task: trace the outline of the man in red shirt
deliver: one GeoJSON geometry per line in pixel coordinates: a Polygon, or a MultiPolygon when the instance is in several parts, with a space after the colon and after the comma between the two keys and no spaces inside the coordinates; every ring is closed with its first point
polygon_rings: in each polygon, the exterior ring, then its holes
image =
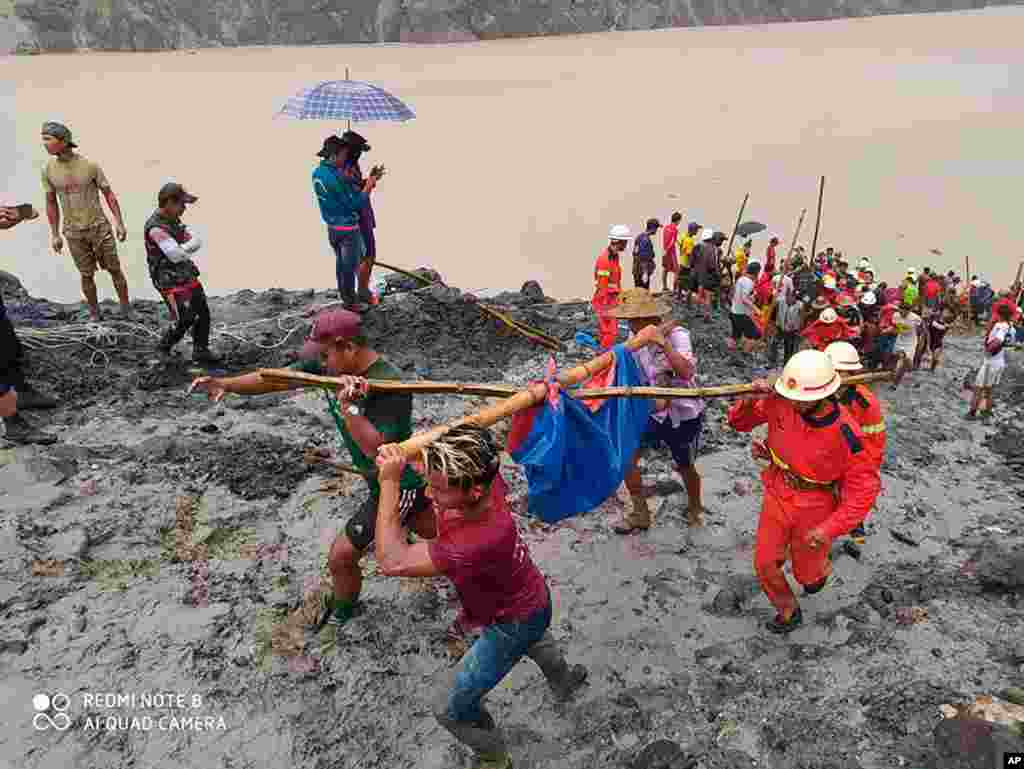
{"type": "Polygon", "coordinates": [[[610,315],[610,310],[617,305],[622,283],[621,254],[626,248],[630,235],[629,228],[624,225],[617,225],[611,228],[609,235],[609,246],[599,254],[594,270],[595,288],[592,305],[596,315],[599,335],[599,343],[603,349],[610,349],[614,344],[618,335],[618,321],[610,315]]]}
{"type": "Polygon", "coordinates": [[[755,545],[755,567],[761,586],[778,613],[766,626],[773,633],[788,633],[802,623],[802,613],[782,568],[791,558],[794,578],[811,594],[823,590],[831,573],[830,549],[832,540],[851,531],[867,515],[880,489],[878,470],[863,443],[863,433],[846,410],[829,398],[842,384],[830,358],[821,351],[805,350],[793,355],[773,387],[763,380],[753,382],[759,394],[745,397],[730,408],[727,421],[736,431],[747,432],[767,423],[767,440],[753,443],[753,456],[771,462],[762,473],[764,492],[755,545]]]}
{"type": "Polygon", "coordinates": [[[766,251],[766,258],[764,268],[764,274],[770,274],[774,273],[775,269],[777,253],[777,248],[779,244],[779,237],[776,235],[772,235],[766,251]]]}
{"type": "Polygon", "coordinates": [[[1009,290],[1001,293],[999,297],[992,305],[991,323],[999,322],[1000,318],[999,311],[1000,306],[1005,305],[1009,307],[1009,316],[1011,320],[1015,320],[1019,316],[1020,310],[1014,300],[1016,296],[1016,292],[1009,290]]]}
{"type": "Polygon", "coordinates": [[[677,251],[678,229],[683,215],[679,212],[673,212],[670,223],[663,228],[663,257],[662,262],[663,268],[662,291],[668,293],[669,289],[668,284],[669,274],[675,276],[675,281],[679,280],[678,276],[679,264],[677,251]]]}
{"type": "Polygon", "coordinates": [[[510,769],[512,764],[501,732],[481,701],[525,655],[537,662],[557,699],[566,700],[587,680],[585,667],[568,665],[548,631],[551,621],[551,599],[544,577],[534,563],[505,501],[506,486],[500,474],[500,449],[487,429],[470,424],[453,428],[423,451],[423,467],[436,517],[436,537],[410,546],[402,529],[399,509],[400,480],[407,461],[399,443],[382,446],[377,454],[381,492],[376,531],[376,556],[382,575],[404,577],[448,577],[455,586],[469,623],[485,629],[454,671],[452,685],[435,704],[434,714],[440,724],[478,754],[480,769],[510,769]]]}

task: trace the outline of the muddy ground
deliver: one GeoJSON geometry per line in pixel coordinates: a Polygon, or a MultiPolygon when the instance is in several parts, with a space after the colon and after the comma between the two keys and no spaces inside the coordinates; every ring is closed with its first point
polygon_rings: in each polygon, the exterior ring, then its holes
{"type": "MultiPolygon", "coordinates": [[[[211,402],[183,392],[196,372],[186,360],[160,361],[151,350],[164,318],[162,307],[140,301],[137,326],[108,323],[119,335],[54,349],[36,332],[29,367],[40,388],[63,398],[60,410],[28,416],[60,437],[59,445],[0,450],[0,721],[0,766],[27,769],[280,769],[444,768],[469,766],[469,756],[430,718],[429,696],[458,651],[444,639],[457,607],[445,581],[379,579],[369,558],[365,612],[333,638],[307,627],[331,539],[364,498],[360,481],[305,466],[304,449],[336,445],[321,395],[307,392],[211,402]],[[34,694],[68,694],[70,727],[35,719],[34,694]],[[185,708],[141,702],[110,706],[85,694],[182,694],[185,708]]],[[[1024,378],[1014,357],[992,424],[965,422],[964,377],[981,356],[977,337],[953,337],[941,370],[913,374],[896,393],[885,388],[889,441],[883,492],[861,559],[835,548],[835,582],[821,594],[803,599],[805,626],[785,639],[769,635],[759,626],[772,612],[753,581],[751,559],[760,493],[748,439],[723,427],[724,403],[712,403],[700,467],[710,514],[705,529],[687,528],[684,491],[663,455],[645,465],[658,523],[645,535],[617,538],[608,525],[624,504],[619,498],[557,527],[519,519],[534,556],[549,579],[556,605],[553,632],[590,672],[590,683],[573,704],[556,705],[533,663],[523,661],[489,698],[491,710],[507,731],[517,767],[680,769],[687,767],[873,768],[959,766],[933,738],[942,703],[967,702],[1024,681],[1023,515],[1024,378]]],[[[549,354],[501,330],[455,289],[389,293],[367,323],[375,345],[414,377],[521,383],[541,374],[549,354]]],[[[307,331],[307,310],[333,301],[331,292],[244,292],[212,301],[216,348],[227,353],[226,372],[287,363],[307,331]]],[[[559,367],[590,356],[571,339],[594,324],[585,304],[533,304],[517,293],[501,295],[510,313],[568,342],[559,367]]],[[[707,325],[679,307],[676,316],[692,329],[704,384],[739,381],[767,369],[730,358],[723,349],[724,320],[707,325]]],[[[58,330],[82,319],[81,310],[8,294],[11,315],[22,329],[58,330]]],[[[481,401],[428,395],[415,402],[418,428],[450,420],[480,406],[481,401]]],[[[525,509],[525,482],[511,462],[503,469],[521,514],[525,509]]]]}

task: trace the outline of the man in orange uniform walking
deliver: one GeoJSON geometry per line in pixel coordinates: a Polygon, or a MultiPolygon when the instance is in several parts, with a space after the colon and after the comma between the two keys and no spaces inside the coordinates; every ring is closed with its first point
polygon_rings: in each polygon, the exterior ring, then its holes
{"type": "Polygon", "coordinates": [[[765,380],[754,381],[759,394],[745,397],[730,408],[727,421],[738,431],[749,432],[759,425],[768,424],[767,442],[754,442],[753,455],[772,462],[763,472],[764,494],[755,547],[755,566],[762,588],[778,613],[766,626],[773,633],[788,633],[802,623],[802,612],[782,570],[788,558],[792,560],[793,574],[808,595],[824,589],[831,571],[830,545],[835,538],[847,533],[866,517],[881,488],[877,467],[864,446],[862,431],[846,410],[830,398],[842,384],[830,358],[819,350],[803,350],[792,357],[773,387],[765,380]]]}
{"type": "MultiPolygon", "coordinates": [[[[836,400],[845,407],[858,424],[863,434],[863,441],[865,449],[874,462],[879,471],[883,462],[886,443],[886,427],[881,405],[877,397],[866,384],[847,384],[845,381],[836,393],[836,400]]],[[[859,373],[864,370],[857,349],[849,342],[837,341],[828,346],[824,352],[831,358],[837,371],[842,375],[859,373]]],[[[866,533],[863,520],[850,532],[852,548],[848,546],[854,556],[859,557],[861,548],[865,544],[866,533]]]]}
{"type": "Polygon", "coordinates": [[[616,225],[611,228],[609,235],[610,244],[598,257],[594,270],[595,292],[591,303],[597,317],[600,346],[604,349],[610,349],[614,344],[618,335],[618,321],[609,312],[617,303],[621,292],[622,272],[620,258],[627,246],[631,234],[627,225],[616,225]]]}

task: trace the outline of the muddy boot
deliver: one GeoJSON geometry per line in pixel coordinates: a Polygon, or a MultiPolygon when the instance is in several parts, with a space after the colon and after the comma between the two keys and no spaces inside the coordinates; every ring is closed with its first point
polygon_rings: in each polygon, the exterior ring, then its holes
{"type": "Polygon", "coordinates": [[[616,534],[624,535],[629,534],[635,531],[645,531],[649,529],[651,525],[651,513],[646,499],[639,496],[631,496],[632,510],[624,515],[621,521],[617,523],[612,527],[616,534]]]}
{"type": "Polygon", "coordinates": [[[788,634],[794,630],[802,624],[802,611],[798,606],[788,620],[784,619],[781,613],[777,614],[774,619],[766,623],[766,628],[771,632],[777,634],[788,634]]]}
{"type": "Polygon", "coordinates": [[[479,722],[456,721],[449,716],[446,707],[435,712],[435,719],[460,742],[469,747],[476,753],[476,763],[473,765],[479,769],[511,769],[512,765],[502,733],[488,712],[481,706],[482,717],[479,722]]]}
{"type": "Polygon", "coordinates": [[[3,418],[5,433],[2,437],[11,443],[21,445],[49,445],[57,442],[57,437],[37,430],[18,413],[10,417],[3,418]]]}
{"type": "Polygon", "coordinates": [[[30,385],[26,385],[23,389],[17,389],[17,406],[18,410],[44,409],[51,409],[56,408],[58,404],[57,400],[41,393],[30,385]]]}
{"type": "Polygon", "coordinates": [[[208,348],[195,348],[193,352],[192,361],[197,364],[216,364],[222,362],[222,358],[216,355],[208,348]]]}
{"type": "Polygon", "coordinates": [[[555,698],[561,701],[568,701],[573,695],[585,682],[587,678],[587,670],[581,665],[569,666],[551,634],[546,632],[543,637],[528,650],[527,654],[541,669],[555,698]]]}
{"type": "Polygon", "coordinates": [[[335,627],[340,627],[361,612],[361,605],[357,598],[353,599],[337,599],[330,593],[322,595],[320,614],[313,631],[319,633],[325,626],[329,624],[335,627]]]}

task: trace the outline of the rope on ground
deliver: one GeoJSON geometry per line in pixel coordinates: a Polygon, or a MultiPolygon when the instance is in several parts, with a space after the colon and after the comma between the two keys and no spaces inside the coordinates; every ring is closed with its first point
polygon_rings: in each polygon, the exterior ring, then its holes
{"type": "MultiPolygon", "coordinates": [[[[100,322],[93,321],[69,324],[51,328],[18,327],[17,333],[24,346],[31,350],[56,350],[77,346],[83,346],[91,351],[89,366],[108,366],[110,362],[109,356],[103,348],[119,347],[127,339],[154,345],[162,338],[162,332],[133,321],[112,320],[100,322]]],[[[307,326],[308,322],[285,323],[298,318],[309,317],[309,309],[231,325],[222,322],[211,327],[211,337],[227,338],[265,350],[280,348],[299,330],[307,326]],[[283,335],[279,340],[269,344],[257,341],[255,336],[249,337],[245,333],[249,328],[274,321],[283,335]]],[[[336,301],[315,307],[315,311],[344,303],[336,301]]]]}

